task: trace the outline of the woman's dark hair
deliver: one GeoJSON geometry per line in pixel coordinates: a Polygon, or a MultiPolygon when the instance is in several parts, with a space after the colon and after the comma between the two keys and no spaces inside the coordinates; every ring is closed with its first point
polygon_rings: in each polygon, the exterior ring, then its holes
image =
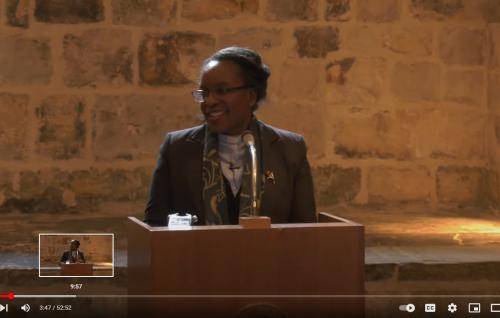
{"type": "Polygon", "coordinates": [[[267,65],[263,64],[261,56],[256,52],[251,49],[233,46],[221,49],[205,60],[203,63],[202,71],[207,64],[212,61],[230,61],[240,66],[247,86],[248,85],[254,87],[257,95],[257,100],[253,110],[255,111],[259,106],[261,102],[267,95],[267,81],[271,73],[269,68],[267,65]]]}

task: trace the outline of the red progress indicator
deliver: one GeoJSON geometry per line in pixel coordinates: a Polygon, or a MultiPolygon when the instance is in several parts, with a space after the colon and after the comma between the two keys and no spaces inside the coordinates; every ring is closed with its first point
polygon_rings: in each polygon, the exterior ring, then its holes
{"type": "Polygon", "coordinates": [[[6,294],[0,294],[0,299],[4,298],[7,299],[11,300],[15,298],[15,296],[13,292],[10,292],[6,294]]]}

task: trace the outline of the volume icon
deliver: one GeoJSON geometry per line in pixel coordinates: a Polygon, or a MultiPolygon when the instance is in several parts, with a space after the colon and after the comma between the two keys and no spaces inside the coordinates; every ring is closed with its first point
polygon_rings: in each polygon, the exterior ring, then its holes
{"type": "Polygon", "coordinates": [[[26,311],[24,312],[29,312],[31,308],[30,308],[29,304],[23,304],[25,305],[21,306],[21,310],[26,311]]]}

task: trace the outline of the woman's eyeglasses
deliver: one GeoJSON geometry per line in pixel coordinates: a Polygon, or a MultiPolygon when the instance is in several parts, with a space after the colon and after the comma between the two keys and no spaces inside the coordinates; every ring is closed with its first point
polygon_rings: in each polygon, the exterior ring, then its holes
{"type": "Polygon", "coordinates": [[[243,89],[252,88],[253,86],[246,85],[244,86],[226,88],[224,87],[219,87],[212,89],[200,89],[192,91],[192,95],[195,101],[196,102],[201,103],[205,102],[206,99],[211,93],[214,98],[219,98],[224,96],[229,93],[239,90],[243,89]]]}

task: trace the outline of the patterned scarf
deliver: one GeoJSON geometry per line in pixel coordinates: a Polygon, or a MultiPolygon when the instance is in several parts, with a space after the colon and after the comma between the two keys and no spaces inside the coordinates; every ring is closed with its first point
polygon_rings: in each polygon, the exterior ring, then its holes
{"type": "MultiPolygon", "coordinates": [[[[207,225],[212,225],[229,224],[229,215],[227,203],[227,198],[218,152],[218,138],[217,133],[211,132],[206,125],[203,158],[203,201],[207,225]]],[[[251,170],[248,149],[244,154],[247,159],[243,169],[241,186],[239,204],[239,216],[249,216],[251,211],[251,170]]],[[[255,137],[257,152],[260,153],[260,136],[255,118],[251,120],[250,129],[255,137]]],[[[258,202],[260,202],[261,190],[260,192],[261,185],[259,184],[260,178],[258,178],[257,190],[259,194],[258,202]]],[[[259,163],[257,170],[257,176],[261,175],[259,163]]]]}

